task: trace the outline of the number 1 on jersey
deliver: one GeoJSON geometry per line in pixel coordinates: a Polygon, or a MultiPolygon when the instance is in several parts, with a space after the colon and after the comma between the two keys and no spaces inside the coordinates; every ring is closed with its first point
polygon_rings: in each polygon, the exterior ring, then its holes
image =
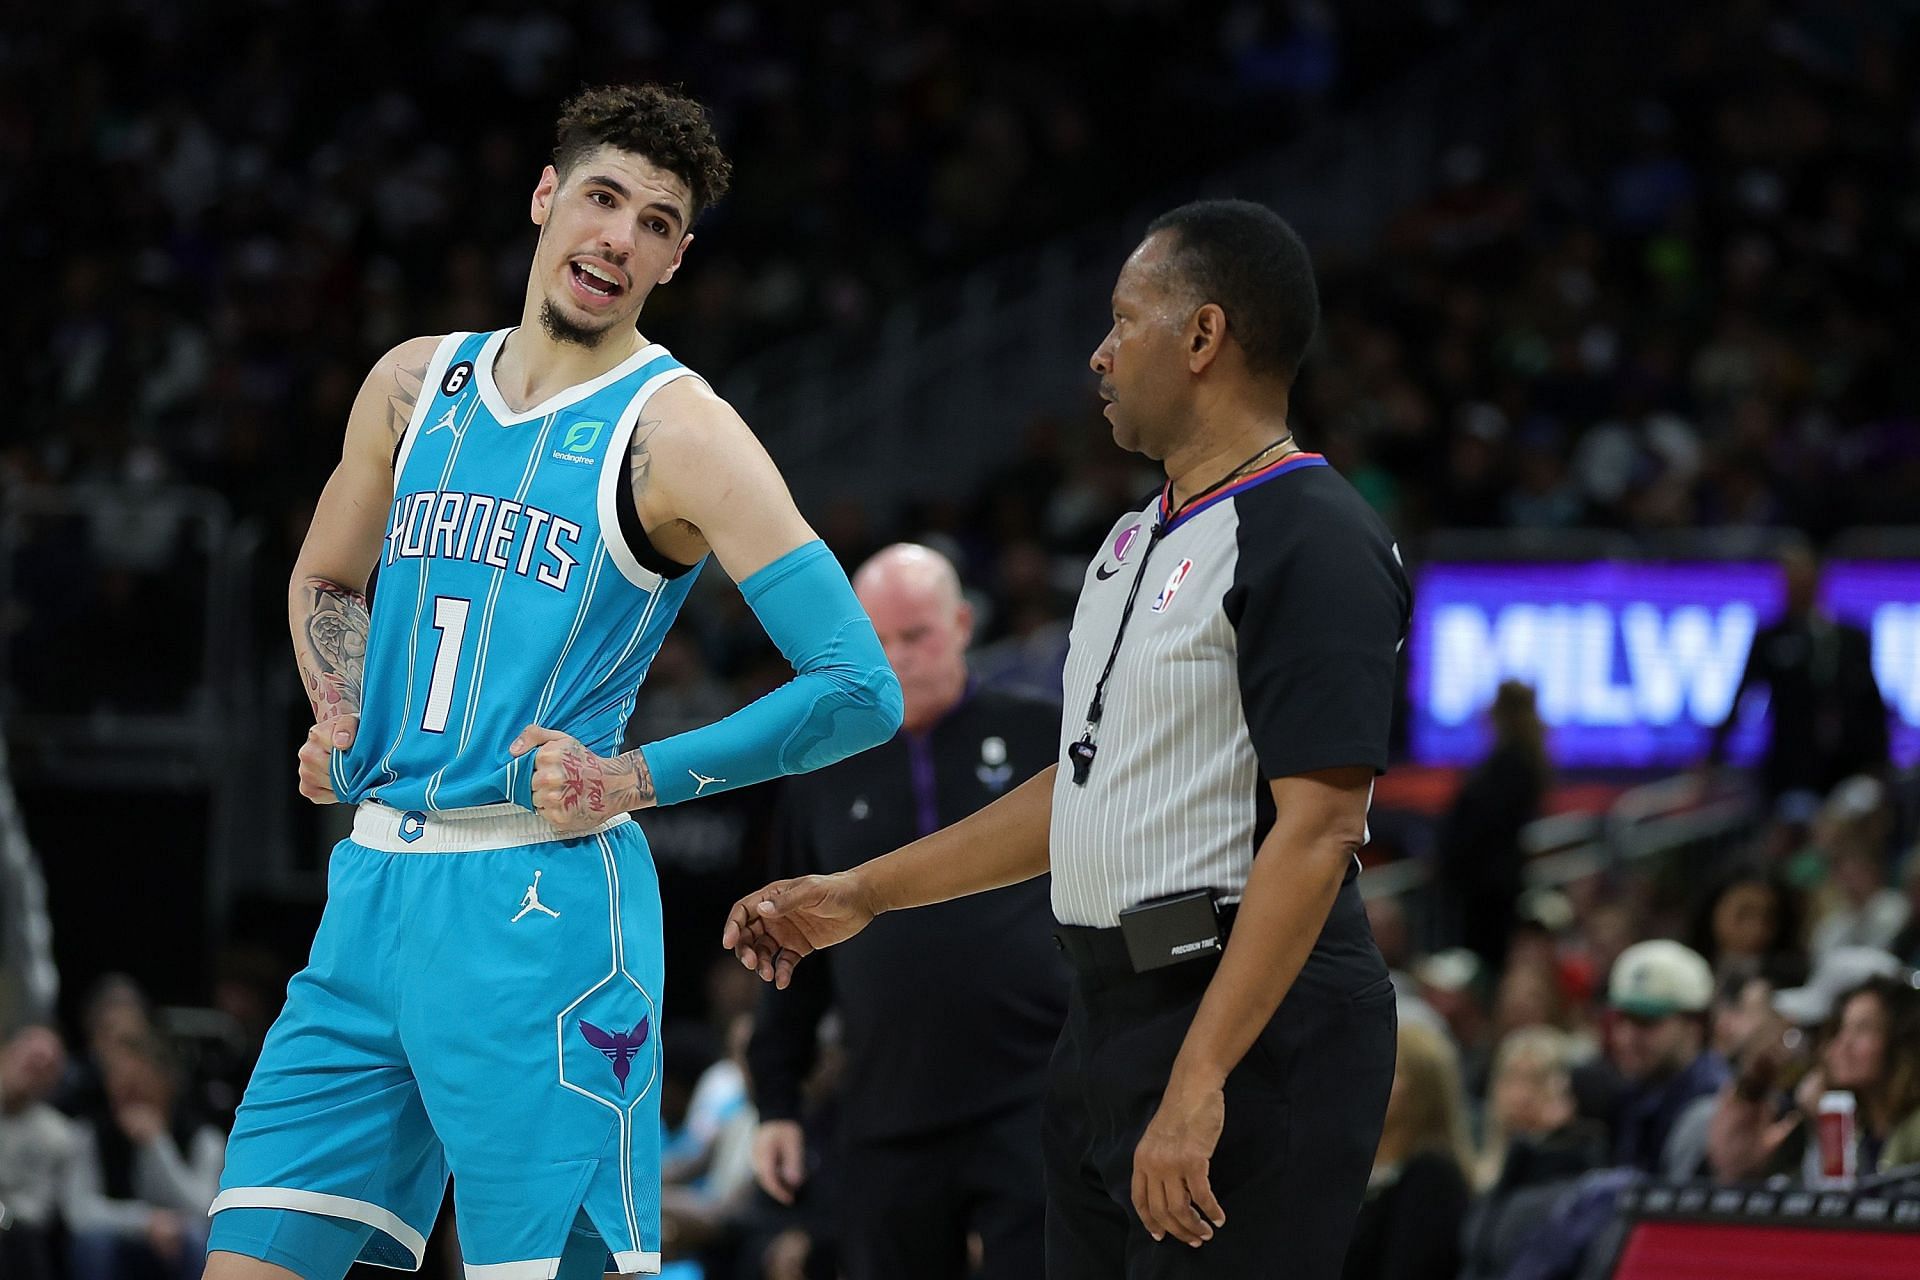
{"type": "Polygon", "coordinates": [[[440,633],[422,725],[423,730],[434,733],[444,732],[449,718],[456,675],[471,602],[463,597],[437,596],[434,603],[433,627],[440,633]]]}

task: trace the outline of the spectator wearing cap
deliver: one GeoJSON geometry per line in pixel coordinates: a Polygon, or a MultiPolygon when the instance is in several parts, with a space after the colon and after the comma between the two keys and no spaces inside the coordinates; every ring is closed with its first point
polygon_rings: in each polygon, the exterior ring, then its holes
{"type": "Polygon", "coordinates": [[[1662,1153],[1677,1121],[1695,1100],[1715,1094],[1728,1079],[1727,1064],[1707,1046],[1707,1014],[1714,992],[1712,973],[1705,960],[1691,949],[1671,940],[1657,939],[1630,946],[1616,961],[1609,983],[1610,1024],[1606,1035],[1611,1058],[1624,1083],[1611,1115],[1615,1163],[1651,1174],[1663,1171],[1662,1153]]]}
{"type": "Polygon", "coordinates": [[[1622,1228],[1616,1207],[1622,1189],[1647,1179],[1691,1176],[1691,1169],[1676,1169],[1668,1148],[1688,1112],[1702,1099],[1712,1100],[1729,1078],[1725,1062],[1707,1046],[1707,1017],[1715,989],[1711,969],[1700,954],[1672,940],[1657,939],[1628,946],[1616,960],[1609,979],[1607,1044],[1621,1084],[1612,1107],[1613,1166],[1583,1174],[1555,1201],[1544,1224],[1525,1238],[1505,1275],[1526,1278],[1586,1276],[1618,1250],[1622,1228]]]}

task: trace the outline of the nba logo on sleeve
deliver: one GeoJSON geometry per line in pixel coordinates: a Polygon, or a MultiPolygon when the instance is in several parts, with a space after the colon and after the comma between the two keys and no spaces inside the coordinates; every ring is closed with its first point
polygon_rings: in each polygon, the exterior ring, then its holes
{"type": "Polygon", "coordinates": [[[1167,611],[1182,583],[1193,567],[1193,560],[1184,558],[1172,572],[1151,607],[1152,612],[1159,613],[1167,611]]]}

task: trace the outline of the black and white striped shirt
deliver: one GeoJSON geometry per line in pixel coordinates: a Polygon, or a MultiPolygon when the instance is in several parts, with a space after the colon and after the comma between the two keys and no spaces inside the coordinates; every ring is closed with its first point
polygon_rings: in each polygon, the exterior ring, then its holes
{"type": "Polygon", "coordinates": [[[1391,535],[1363,498],[1318,455],[1296,453],[1239,480],[1168,519],[1164,496],[1119,521],[1088,570],[1075,614],[1066,664],[1060,762],[1050,829],[1053,910],[1061,923],[1111,928],[1124,908],[1167,895],[1209,887],[1222,900],[1237,900],[1274,814],[1268,780],[1331,767],[1386,764],[1397,651],[1406,633],[1412,596],[1391,535]],[[1069,750],[1087,728],[1084,716],[1106,662],[1136,573],[1144,575],[1106,690],[1085,785],[1075,784],[1069,750]]]}

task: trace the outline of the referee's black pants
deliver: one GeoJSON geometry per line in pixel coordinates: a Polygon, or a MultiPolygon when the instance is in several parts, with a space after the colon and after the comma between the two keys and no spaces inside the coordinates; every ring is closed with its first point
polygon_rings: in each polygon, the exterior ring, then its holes
{"type": "Polygon", "coordinates": [[[842,1147],[842,1257],[847,1280],[962,1280],[970,1274],[967,1235],[978,1233],[982,1246],[981,1280],[1041,1280],[1043,1273],[1043,1169],[1035,1137],[1040,1121],[1038,1104],[1026,1103],[943,1132],[888,1141],[850,1140],[842,1147]]]}
{"type": "Polygon", "coordinates": [[[1228,1221],[1197,1250],[1170,1236],[1154,1243],[1131,1206],[1133,1152],[1160,1102],[1176,1057],[1216,964],[1192,961],[1140,975],[1077,973],[1053,1063],[1042,1131],[1047,1174],[1047,1280],[1180,1280],[1217,1277],[1337,1280],[1367,1184],[1393,1079],[1397,1020],[1393,987],[1365,929],[1358,893],[1351,883],[1340,894],[1328,926],[1345,943],[1328,954],[1317,949],[1275,1015],[1225,1084],[1225,1128],[1210,1165],[1209,1180],[1228,1221]]]}

